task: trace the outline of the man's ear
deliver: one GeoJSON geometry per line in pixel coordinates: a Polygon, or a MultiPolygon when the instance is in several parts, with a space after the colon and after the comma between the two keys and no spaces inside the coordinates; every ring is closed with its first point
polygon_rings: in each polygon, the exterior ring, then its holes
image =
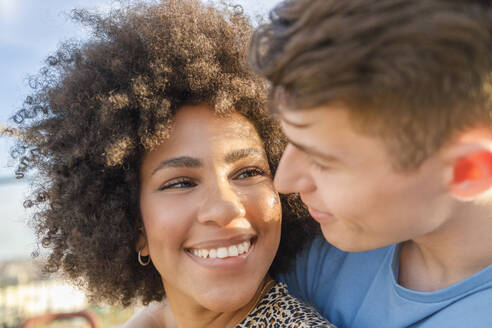
{"type": "Polygon", "coordinates": [[[492,188],[492,132],[486,129],[476,129],[463,134],[452,144],[447,148],[448,162],[451,167],[452,175],[449,184],[450,193],[456,198],[462,200],[473,200],[482,196],[492,188]]]}
{"type": "Polygon", "coordinates": [[[149,254],[148,245],[146,237],[144,228],[143,227],[139,229],[139,235],[138,240],[135,246],[136,246],[136,250],[137,252],[141,251],[141,256],[148,256],[149,254]]]}

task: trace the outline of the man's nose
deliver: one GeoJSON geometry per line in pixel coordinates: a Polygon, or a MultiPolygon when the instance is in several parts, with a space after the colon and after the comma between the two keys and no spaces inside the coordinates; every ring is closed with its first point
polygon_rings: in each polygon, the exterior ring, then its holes
{"type": "Polygon", "coordinates": [[[286,148],[283,154],[276,172],[274,180],[274,184],[278,192],[286,194],[293,193],[305,193],[315,189],[315,184],[309,172],[310,167],[305,154],[289,143],[286,148]]]}

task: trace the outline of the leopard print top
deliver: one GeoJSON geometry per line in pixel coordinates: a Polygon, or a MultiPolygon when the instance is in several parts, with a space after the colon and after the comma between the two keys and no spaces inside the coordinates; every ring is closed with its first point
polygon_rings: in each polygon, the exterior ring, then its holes
{"type": "Polygon", "coordinates": [[[303,303],[289,294],[285,284],[281,283],[276,283],[263,298],[245,319],[238,324],[236,328],[273,328],[294,327],[298,328],[317,327],[323,327],[336,328],[327,321],[313,308],[303,303]]]}

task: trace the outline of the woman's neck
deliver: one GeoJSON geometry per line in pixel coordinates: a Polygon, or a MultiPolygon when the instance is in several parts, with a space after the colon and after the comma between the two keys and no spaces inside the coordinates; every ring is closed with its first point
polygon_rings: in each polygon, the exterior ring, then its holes
{"type": "Polygon", "coordinates": [[[250,313],[273,285],[273,281],[268,276],[265,277],[252,298],[247,304],[233,311],[223,312],[214,312],[196,303],[195,301],[179,292],[180,291],[166,289],[166,295],[176,320],[180,328],[210,327],[214,328],[235,327],[250,313]]]}

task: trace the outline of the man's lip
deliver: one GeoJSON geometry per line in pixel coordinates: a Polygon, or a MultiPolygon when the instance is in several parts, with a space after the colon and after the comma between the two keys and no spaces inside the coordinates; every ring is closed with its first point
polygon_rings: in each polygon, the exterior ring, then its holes
{"type": "Polygon", "coordinates": [[[328,212],[323,212],[316,209],[308,205],[308,210],[310,214],[313,218],[314,219],[320,223],[326,223],[333,220],[334,218],[333,214],[332,214],[328,212]]]}
{"type": "Polygon", "coordinates": [[[256,235],[252,233],[245,234],[235,235],[230,237],[219,238],[211,240],[202,241],[191,244],[184,247],[186,249],[194,249],[209,248],[213,248],[226,247],[239,244],[246,241],[253,239],[256,235]]]}
{"type": "Polygon", "coordinates": [[[333,220],[334,219],[334,215],[332,213],[328,212],[321,211],[310,205],[305,199],[304,194],[299,194],[300,198],[303,203],[308,207],[308,210],[313,219],[320,223],[325,223],[333,220]]]}

